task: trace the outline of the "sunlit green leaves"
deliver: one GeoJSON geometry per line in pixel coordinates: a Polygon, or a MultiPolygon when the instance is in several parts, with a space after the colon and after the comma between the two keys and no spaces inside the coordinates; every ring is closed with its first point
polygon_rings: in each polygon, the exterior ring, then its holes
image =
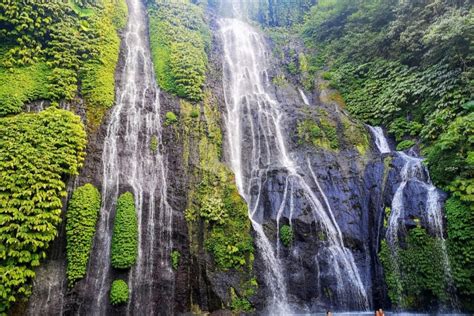
{"type": "Polygon", "coordinates": [[[70,112],[51,108],[37,114],[24,114],[0,119],[0,273],[2,280],[0,288],[0,312],[5,311],[11,302],[18,298],[29,294],[29,282],[34,276],[33,267],[38,266],[41,260],[45,258],[45,252],[51,242],[57,235],[57,225],[59,224],[62,204],[61,200],[65,195],[64,176],[76,175],[84,160],[86,140],[84,129],[79,117],[70,112]]]}
{"type": "Polygon", "coordinates": [[[112,237],[111,252],[111,263],[114,268],[123,269],[132,267],[136,261],[138,253],[138,222],[133,194],[128,191],[120,196],[117,202],[117,206],[112,237]]]}
{"type": "Polygon", "coordinates": [[[206,50],[210,45],[210,31],[204,20],[203,9],[191,3],[179,2],[158,1],[158,3],[150,6],[150,40],[156,76],[160,87],[179,96],[194,101],[199,101],[203,99],[203,88],[207,66],[207,57],[206,50]]]}
{"type": "Polygon", "coordinates": [[[78,278],[80,279],[86,275],[87,264],[92,246],[93,239],[101,201],[99,192],[92,184],[87,184],[76,189],[73,194],[68,204],[68,209],[66,215],[67,258],[67,276],[69,285],[72,286],[78,278]]]}

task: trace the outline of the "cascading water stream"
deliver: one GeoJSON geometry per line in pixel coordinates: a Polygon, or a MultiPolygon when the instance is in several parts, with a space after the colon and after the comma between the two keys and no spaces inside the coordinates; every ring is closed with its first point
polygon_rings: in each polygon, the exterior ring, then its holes
{"type": "Polygon", "coordinates": [[[231,167],[235,173],[238,189],[249,205],[249,216],[256,234],[256,242],[260,253],[264,260],[266,273],[265,278],[272,296],[268,304],[271,308],[269,312],[273,314],[287,314],[291,312],[284,274],[284,268],[278,255],[266,234],[262,225],[264,210],[262,198],[266,178],[273,170],[285,174],[284,191],[281,195],[281,204],[273,210],[278,224],[283,208],[288,207],[293,214],[293,196],[297,190],[302,193],[310,206],[315,220],[321,227],[327,237],[322,255],[328,256],[331,263],[332,273],[338,282],[337,294],[338,301],[346,303],[345,308],[367,309],[369,305],[366,293],[352,254],[344,245],[342,235],[330,206],[308,161],[308,167],[312,174],[312,179],[325,203],[325,208],[305,178],[300,174],[307,166],[297,166],[287,149],[282,126],[283,114],[278,103],[270,93],[272,87],[268,77],[269,66],[266,61],[270,56],[263,37],[247,24],[237,19],[221,19],[219,23],[224,53],[224,88],[226,108],[227,112],[225,118],[231,167]]]}
{"type": "MultiPolygon", "coordinates": [[[[139,228],[139,247],[136,265],[130,270],[128,282],[131,294],[127,308],[127,314],[144,315],[151,315],[155,313],[156,305],[156,289],[162,285],[157,282],[165,282],[173,288],[173,272],[169,263],[169,256],[172,246],[171,236],[172,230],[172,210],[167,201],[167,170],[161,148],[161,129],[159,92],[156,83],[149,51],[146,12],[141,0],[128,0],[129,12],[128,22],[124,38],[124,66],[121,72],[116,94],[116,104],[110,116],[102,156],[103,166],[102,203],[99,222],[88,272],[87,279],[91,293],[96,293],[96,297],[90,306],[83,307],[87,314],[104,315],[109,304],[107,299],[111,283],[110,248],[116,201],[119,193],[129,190],[134,194],[139,228]],[[159,143],[158,150],[152,149],[151,141],[159,143]]],[[[163,308],[171,314],[173,304],[163,308]]]]}
{"type": "MultiPolygon", "coordinates": [[[[405,203],[404,199],[404,195],[407,185],[411,181],[416,182],[426,193],[425,208],[426,216],[430,230],[441,242],[441,246],[443,257],[443,265],[447,287],[450,291],[451,306],[457,308],[457,300],[453,288],[453,281],[444,236],[442,205],[442,198],[436,188],[431,182],[427,168],[423,164],[421,158],[408,155],[401,151],[396,151],[396,156],[403,160],[403,166],[400,172],[401,181],[392,199],[390,216],[388,222],[388,226],[386,234],[386,239],[391,251],[392,263],[397,271],[399,271],[398,261],[399,231],[405,227],[399,227],[404,217],[404,207],[405,203]]],[[[381,154],[392,152],[384,135],[382,128],[369,126],[369,128],[374,136],[376,145],[381,154]]]]}

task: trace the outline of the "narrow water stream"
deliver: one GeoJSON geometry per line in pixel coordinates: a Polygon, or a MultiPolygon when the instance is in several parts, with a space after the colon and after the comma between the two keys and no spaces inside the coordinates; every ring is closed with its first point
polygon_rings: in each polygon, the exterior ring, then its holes
{"type": "Polygon", "coordinates": [[[116,92],[116,103],[109,118],[102,156],[103,165],[102,202],[99,223],[87,276],[88,290],[96,296],[91,305],[81,306],[84,313],[91,315],[104,315],[109,305],[108,294],[112,280],[110,262],[110,248],[115,207],[118,196],[125,191],[130,191],[134,194],[139,228],[139,246],[137,262],[129,274],[128,283],[131,290],[129,302],[127,308],[127,314],[142,315],[153,315],[157,307],[159,294],[157,290],[164,283],[168,285],[169,300],[160,301],[160,310],[168,310],[172,315],[173,301],[173,272],[170,266],[169,256],[172,246],[171,236],[172,230],[172,210],[167,201],[167,175],[166,165],[163,155],[160,151],[162,130],[160,112],[159,90],[155,80],[149,49],[146,12],[141,0],[128,0],[129,18],[124,37],[124,66],[120,74],[116,92]],[[159,143],[158,150],[154,150],[151,145],[152,141],[159,143]]]}

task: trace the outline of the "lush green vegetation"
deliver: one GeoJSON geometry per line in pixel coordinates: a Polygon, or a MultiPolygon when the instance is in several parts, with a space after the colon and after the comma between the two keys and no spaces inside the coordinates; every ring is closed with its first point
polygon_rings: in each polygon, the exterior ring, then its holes
{"type": "Polygon", "coordinates": [[[417,227],[410,230],[409,231],[405,241],[407,245],[397,250],[397,258],[393,259],[388,244],[383,240],[381,250],[379,255],[384,268],[386,280],[389,291],[389,296],[393,304],[398,307],[412,309],[421,309],[429,305],[433,299],[439,302],[446,301],[446,283],[441,242],[439,239],[429,236],[425,229],[417,227]]]}
{"type": "Polygon", "coordinates": [[[337,126],[335,122],[331,121],[325,111],[321,111],[322,115],[319,117],[318,121],[308,118],[299,122],[297,126],[297,132],[300,144],[304,143],[311,144],[316,147],[321,147],[330,150],[338,150],[340,145],[338,136],[337,131],[337,126]]]}
{"type": "Polygon", "coordinates": [[[71,100],[79,93],[83,95],[88,105],[88,119],[92,125],[99,122],[105,110],[97,111],[98,107],[106,108],[111,106],[114,100],[114,79],[115,65],[118,59],[119,41],[117,30],[125,25],[126,9],[125,1],[100,0],[91,2],[87,1],[76,2],[70,1],[66,4],[62,1],[31,1],[20,4],[14,0],[0,4],[0,54],[1,58],[0,73],[0,83],[9,81],[8,85],[0,85],[0,115],[19,113],[24,103],[38,99],[59,100],[71,100]]]}
{"type": "Polygon", "coordinates": [[[474,310],[474,303],[471,298],[474,296],[474,211],[469,203],[461,201],[458,197],[452,197],[446,201],[445,207],[448,224],[448,250],[453,278],[457,287],[459,298],[465,303],[468,310],[474,310]]]}
{"type": "Polygon", "coordinates": [[[121,194],[117,201],[116,213],[114,223],[111,248],[111,263],[114,268],[121,269],[126,269],[132,267],[136,262],[138,250],[138,222],[133,194],[129,192],[121,194]]]}
{"type": "MultiPolygon", "coordinates": [[[[348,110],[357,117],[373,125],[384,125],[399,143],[396,150],[405,150],[418,143],[425,156],[433,181],[454,196],[459,203],[448,203],[448,228],[449,244],[453,245],[449,253],[453,261],[473,252],[473,236],[461,228],[458,236],[454,227],[469,226],[467,221],[460,220],[471,218],[474,211],[474,119],[472,95],[473,63],[472,45],[474,30],[473,24],[474,12],[471,4],[467,1],[432,0],[423,2],[410,1],[402,2],[387,0],[378,1],[324,0],[315,5],[306,19],[302,33],[309,48],[315,52],[310,61],[310,69],[328,69],[324,77],[341,92],[348,110]],[[464,238],[462,250],[460,246],[459,238],[464,238]]],[[[461,266],[457,266],[459,273],[454,282],[462,294],[462,302],[466,307],[469,303],[466,284],[472,280],[461,266]],[[463,273],[467,280],[460,277],[463,273]]],[[[417,296],[422,297],[406,284],[409,297],[417,296]]],[[[433,297],[440,296],[437,289],[430,287],[433,297]]],[[[412,286],[420,286],[415,281],[412,286]]],[[[411,306],[417,302],[407,302],[411,306]]]]}
{"type": "Polygon", "coordinates": [[[293,241],[294,236],[292,227],[288,225],[282,225],[280,228],[279,232],[279,236],[281,243],[287,247],[291,245],[293,241]]]}
{"type": "Polygon", "coordinates": [[[165,115],[165,125],[167,126],[172,125],[178,122],[178,119],[176,115],[172,112],[167,112],[165,115]]]}
{"type": "Polygon", "coordinates": [[[203,99],[203,88],[207,66],[207,56],[206,51],[210,45],[210,31],[204,20],[204,13],[201,7],[190,2],[184,1],[175,1],[157,0],[149,5],[150,27],[150,40],[156,76],[159,84],[162,89],[193,101],[199,101],[203,99]]]}
{"type": "MultiPolygon", "coordinates": [[[[216,100],[212,99],[210,95],[206,94],[203,107],[203,111],[205,122],[200,121],[191,113],[198,112],[191,104],[182,101],[181,114],[185,134],[198,140],[196,151],[199,158],[199,166],[193,171],[200,180],[190,194],[186,216],[191,231],[191,235],[195,234],[200,222],[204,223],[207,230],[205,245],[206,249],[212,254],[216,264],[220,269],[225,270],[233,268],[240,269],[251,266],[253,261],[253,241],[250,233],[251,225],[248,216],[248,211],[246,203],[239,194],[232,173],[220,160],[222,141],[222,135],[219,124],[220,116],[217,107],[216,100]]],[[[192,153],[185,151],[185,160],[189,160],[192,153]]]]}
{"type": "Polygon", "coordinates": [[[110,292],[110,301],[112,305],[117,305],[122,304],[127,302],[129,297],[129,289],[127,283],[123,280],[119,279],[113,281],[110,292]]]}
{"type": "MultiPolygon", "coordinates": [[[[0,117],[10,114],[15,114],[21,112],[23,105],[27,102],[40,99],[46,99],[49,97],[47,85],[51,70],[44,62],[35,63],[37,64],[9,69],[0,66],[0,117]]],[[[0,60],[3,60],[3,55],[0,53],[0,60]]]]}
{"type": "Polygon", "coordinates": [[[174,249],[171,253],[171,264],[174,270],[177,270],[179,266],[180,260],[181,255],[179,251],[175,250],[174,249]]]}
{"type": "Polygon", "coordinates": [[[77,174],[84,160],[86,140],[86,135],[79,117],[67,111],[51,108],[37,114],[21,114],[0,119],[0,270],[0,313],[5,312],[11,303],[30,294],[30,282],[35,275],[34,270],[46,256],[46,251],[50,243],[57,235],[57,226],[61,219],[62,198],[66,195],[64,179],[68,176],[77,174]]]}
{"type": "Polygon", "coordinates": [[[86,273],[87,264],[92,245],[95,232],[95,228],[100,208],[101,199],[99,191],[91,184],[86,184],[75,190],[68,204],[68,209],[66,215],[67,258],[67,274],[68,282],[70,286],[74,285],[75,281],[84,277],[86,273]]]}
{"type": "MultiPolygon", "coordinates": [[[[470,195],[466,192],[459,192],[460,187],[468,187],[474,177],[472,161],[468,158],[473,149],[472,137],[473,133],[471,92],[472,80],[472,57],[469,47],[473,32],[473,10],[467,1],[454,2],[442,0],[418,2],[326,0],[314,6],[305,23],[303,33],[309,46],[318,52],[318,58],[312,58],[312,64],[318,66],[329,65],[331,72],[331,84],[341,91],[349,111],[372,125],[384,124],[398,141],[420,139],[433,174],[433,179],[455,194],[470,195]]],[[[405,142],[400,148],[406,148],[410,143],[405,142]]]]}

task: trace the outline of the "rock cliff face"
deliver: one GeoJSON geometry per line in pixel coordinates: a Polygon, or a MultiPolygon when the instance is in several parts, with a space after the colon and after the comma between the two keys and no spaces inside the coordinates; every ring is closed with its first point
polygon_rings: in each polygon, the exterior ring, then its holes
{"type": "MultiPolygon", "coordinates": [[[[260,188],[250,186],[244,198],[251,204],[258,196],[257,211],[253,219],[263,230],[278,260],[286,287],[287,302],[292,310],[310,311],[356,309],[388,306],[387,291],[378,254],[381,240],[384,236],[385,206],[390,206],[396,191],[402,181],[400,177],[403,161],[394,154],[381,155],[367,127],[349,117],[337,99],[336,92],[329,89],[325,80],[318,79],[314,88],[305,95],[296,85],[284,79],[279,61],[267,54],[266,76],[269,82],[264,91],[278,104],[281,115],[280,126],[290,157],[297,167],[295,173],[278,164],[270,164],[260,175],[260,188]],[[354,277],[341,260],[352,259],[366,295],[366,302],[355,300],[350,295],[346,279],[354,277]],[[332,215],[331,224],[339,230],[343,245],[344,259],[335,249],[332,233],[323,222],[332,215]],[[292,242],[285,246],[281,241],[280,228],[285,225],[292,226],[292,242]],[[320,215],[315,216],[315,199],[321,203],[320,215]]],[[[179,265],[169,278],[163,276],[163,269],[154,269],[150,280],[131,291],[153,292],[148,302],[155,314],[182,313],[192,310],[215,311],[232,308],[237,299],[245,299],[259,311],[266,309],[274,292],[267,277],[267,259],[256,241],[259,237],[248,221],[243,224],[244,232],[254,239],[254,256],[246,255],[242,266],[222,268],[207,245],[213,226],[202,219],[186,222],[185,215],[195,203],[197,188],[209,174],[224,175],[215,183],[236,193],[235,181],[231,175],[232,161],[229,125],[225,123],[227,112],[225,93],[225,49],[217,20],[211,16],[210,23],[214,33],[206,86],[207,100],[194,106],[164,92],[160,92],[160,117],[169,112],[178,113],[178,124],[163,125],[160,148],[167,170],[167,189],[168,203],[173,211],[171,241],[172,249],[180,253],[179,265]],[[216,130],[223,142],[209,136],[216,130]],[[197,109],[199,114],[194,119],[190,109],[197,109]],[[247,291],[251,282],[254,290],[247,291]]],[[[28,315],[45,315],[93,313],[112,315],[127,313],[127,306],[94,310],[89,308],[97,295],[90,280],[84,279],[71,288],[66,287],[65,234],[63,225],[46,261],[37,271],[37,276],[27,310],[28,315]]],[[[101,127],[89,137],[88,156],[80,176],[69,181],[70,190],[85,183],[91,183],[104,191],[102,154],[112,110],[101,127]]],[[[426,206],[426,189],[415,181],[408,183],[405,198],[407,211],[401,220],[403,226],[415,225],[414,218],[421,218],[421,225],[428,228],[429,224],[422,211],[426,206]]],[[[242,157],[252,157],[252,135],[248,132],[251,125],[244,125],[242,135],[242,157]]],[[[117,75],[117,86],[123,85],[121,74],[125,67],[127,48],[123,45],[117,75]]],[[[128,277],[127,272],[111,270],[106,278],[128,277]]],[[[156,261],[169,259],[169,254],[163,257],[158,250],[162,245],[156,244],[156,261]]],[[[249,107],[247,124],[259,114],[249,107]]],[[[154,102],[151,96],[145,100],[145,110],[154,102]]],[[[122,184],[119,192],[133,189],[130,185],[122,184]]],[[[148,209],[146,198],[142,209],[148,209]]],[[[94,257],[89,268],[94,269],[94,257]]]]}

